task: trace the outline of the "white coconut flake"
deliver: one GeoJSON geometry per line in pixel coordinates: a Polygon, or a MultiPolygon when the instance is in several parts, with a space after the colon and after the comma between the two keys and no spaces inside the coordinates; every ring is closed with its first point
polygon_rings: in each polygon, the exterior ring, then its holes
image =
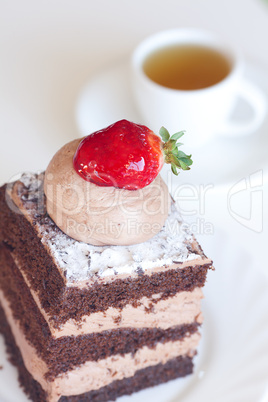
{"type": "Polygon", "coordinates": [[[144,243],[127,246],[106,246],[104,247],[94,246],[71,239],[62,232],[53,233],[52,238],[49,233],[41,239],[51,251],[55,260],[65,273],[66,279],[71,282],[84,281],[97,274],[99,278],[117,274],[130,274],[140,270],[146,270],[165,265],[171,265],[173,261],[182,262],[189,261],[201,257],[197,254],[189,252],[188,248],[193,239],[185,224],[174,225],[174,222],[182,222],[177,210],[173,209],[168,218],[166,224],[160,232],[151,239],[144,243]]]}
{"type": "MultiPolygon", "coordinates": [[[[76,282],[85,281],[94,277],[103,278],[120,274],[130,274],[154,268],[172,264],[174,261],[180,263],[203,257],[189,249],[189,246],[193,240],[193,237],[189,230],[188,226],[184,223],[177,209],[173,206],[164,226],[160,232],[152,238],[144,243],[127,246],[95,246],[74,240],[66,235],[55,227],[49,217],[46,218],[46,223],[41,223],[37,220],[35,227],[38,231],[42,242],[46,247],[62,271],[70,285],[76,282]]],[[[22,183],[33,192],[40,193],[40,179],[33,175],[24,175],[22,183]]],[[[35,210],[30,210],[29,214],[34,214],[35,210]]]]}

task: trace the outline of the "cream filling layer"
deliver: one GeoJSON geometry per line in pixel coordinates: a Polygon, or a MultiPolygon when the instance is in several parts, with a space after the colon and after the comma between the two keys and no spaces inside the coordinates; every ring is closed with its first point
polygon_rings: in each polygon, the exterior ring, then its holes
{"type": "Polygon", "coordinates": [[[128,353],[124,355],[116,355],[100,360],[97,362],[89,361],[82,365],[76,368],[58,376],[52,381],[47,381],[44,376],[47,371],[47,365],[38,355],[35,349],[26,339],[21,330],[18,323],[14,318],[8,302],[5,298],[3,292],[0,290],[0,300],[10,326],[17,345],[21,352],[26,368],[47,393],[49,402],[57,402],[62,395],[66,396],[83,394],[83,393],[99,389],[117,380],[131,377],[139,370],[162,363],[163,364],[172,359],[180,355],[186,355],[193,356],[201,335],[197,333],[187,336],[181,341],[162,343],[158,343],[154,349],[151,349],[146,346],[140,349],[134,354],[128,353]]]}
{"type": "MultiPolygon", "coordinates": [[[[172,297],[158,301],[162,294],[155,294],[151,299],[144,297],[138,301],[139,305],[134,308],[130,303],[120,310],[112,307],[110,307],[103,312],[98,312],[82,317],[81,321],[70,319],[59,328],[55,328],[50,320],[48,315],[42,307],[38,295],[31,287],[26,275],[20,270],[37,306],[47,323],[54,338],[66,336],[75,336],[88,334],[121,328],[160,328],[165,330],[173,326],[189,324],[195,321],[202,323],[203,319],[200,306],[203,295],[201,288],[196,288],[191,292],[182,291],[172,297]]],[[[19,265],[16,260],[17,267],[19,265]]]]}
{"type": "Polygon", "coordinates": [[[201,323],[203,319],[200,307],[201,301],[203,294],[201,289],[197,288],[192,292],[181,292],[174,296],[164,300],[156,301],[162,295],[155,295],[154,299],[156,303],[145,297],[140,300],[141,305],[134,307],[128,303],[122,310],[110,307],[104,312],[97,312],[83,317],[81,322],[77,323],[77,321],[71,319],[66,322],[59,330],[50,326],[53,337],[57,338],[63,336],[90,334],[94,332],[99,332],[107,330],[114,330],[120,328],[160,328],[165,330],[173,326],[189,324],[195,321],[201,323]]]}

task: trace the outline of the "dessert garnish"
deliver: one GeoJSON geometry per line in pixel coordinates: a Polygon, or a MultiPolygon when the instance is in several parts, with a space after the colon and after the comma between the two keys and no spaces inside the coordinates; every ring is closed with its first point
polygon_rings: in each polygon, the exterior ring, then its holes
{"type": "MultiPolygon", "coordinates": [[[[203,320],[201,304],[208,269],[213,269],[211,260],[207,258],[173,202],[169,212],[170,198],[167,187],[159,174],[145,187],[134,190],[98,185],[81,177],[74,169],[73,158],[82,139],[75,139],[61,148],[50,162],[45,174],[24,174],[16,181],[0,187],[0,331],[5,337],[8,354],[19,370],[21,385],[34,402],[108,401],[192,373],[200,337],[199,330],[203,320]]],[[[162,129],[162,135],[167,137],[172,152],[172,137],[162,129]]]]}
{"type": "Polygon", "coordinates": [[[77,240],[94,245],[129,245],[144,242],[156,235],[162,228],[170,211],[171,200],[167,186],[159,173],[165,162],[170,163],[172,171],[178,175],[177,169],[188,170],[192,163],[191,156],[179,151],[177,141],[183,134],[182,131],[171,136],[165,128],[159,129],[162,139],[145,126],[132,123],[126,120],[121,120],[106,128],[98,131],[82,139],[77,139],[65,145],[54,155],[45,172],[44,189],[46,196],[46,204],[47,212],[59,228],[69,236],[77,240]]]}
{"type": "Polygon", "coordinates": [[[73,161],[76,172],[84,179],[100,186],[113,186],[119,188],[130,190],[136,190],[144,187],[150,184],[156,177],[162,168],[164,163],[169,163],[174,174],[178,174],[178,169],[188,170],[190,165],[192,164],[191,155],[187,155],[183,152],[177,149],[182,144],[176,142],[184,133],[183,131],[176,133],[171,136],[166,128],[162,127],[159,131],[163,141],[151,130],[145,126],[136,124],[126,120],[121,120],[104,129],[97,131],[83,139],[77,149],[73,161]]]}

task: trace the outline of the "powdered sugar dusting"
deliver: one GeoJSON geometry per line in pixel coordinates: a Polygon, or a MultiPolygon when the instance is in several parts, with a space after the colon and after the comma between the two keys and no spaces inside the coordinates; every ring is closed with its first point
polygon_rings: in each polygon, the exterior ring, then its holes
{"type": "MultiPolygon", "coordinates": [[[[35,226],[43,243],[51,254],[66,278],[67,285],[82,281],[96,277],[100,278],[118,274],[129,274],[136,273],[154,268],[172,264],[174,262],[181,263],[202,257],[191,248],[193,237],[189,230],[187,225],[183,222],[179,213],[174,206],[173,206],[164,226],[160,232],[148,241],[140,244],[128,246],[94,246],[72,239],[58,229],[52,220],[47,216],[41,218],[35,221],[35,226]]],[[[40,196],[44,201],[44,195],[42,191],[42,177],[35,175],[26,174],[20,180],[40,202],[40,196]]],[[[33,202],[27,209],[27,199],[24,203],[31,219],[36,215],[37,208],[33,202]]]]}

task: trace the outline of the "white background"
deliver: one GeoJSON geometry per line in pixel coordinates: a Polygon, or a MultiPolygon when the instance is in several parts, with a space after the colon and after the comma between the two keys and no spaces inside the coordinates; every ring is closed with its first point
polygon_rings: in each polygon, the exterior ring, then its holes
{"type": "MultiPolygon", "coordinates": [[[[110,68],[128,59],[135,46],[146,36],[163,29],[183,27],[194,27],[208,29],[218,34],[225,40],[240,48],[248,61],[253,62],[268,72],[268,0],[137,0],[133,1],[119,0],[37,0],[0,0],[0,185],[19,172],[44,170],[55,152],[65,143],[80,135],[75,119],[75,109],[77,98],[84,85],[101,71],[110,68]]],[[[227,189],[218,189],[215,182],[215,189],[207,194],[205,216],[206,222],[212,222],[215,232],[224,230],[233,244],[238,243],[253,255],[252,271],[262,270],[267,274],[266,261],[268,233],[267,229],[268,217],[267,182],[259,187],[263,205],[263,229],[255,231],[238,222],[230,214],[227,207],[227,189]]],[[[249,193],[241,194],[241,198],[236,200],[235,208],[239,210],[239,203],[247,205],[249,193]]],[[[229,187],[236,183],[230,180],[229,187]]],[[[261,200],[257,199],[261,208],[261,200]]]]}

